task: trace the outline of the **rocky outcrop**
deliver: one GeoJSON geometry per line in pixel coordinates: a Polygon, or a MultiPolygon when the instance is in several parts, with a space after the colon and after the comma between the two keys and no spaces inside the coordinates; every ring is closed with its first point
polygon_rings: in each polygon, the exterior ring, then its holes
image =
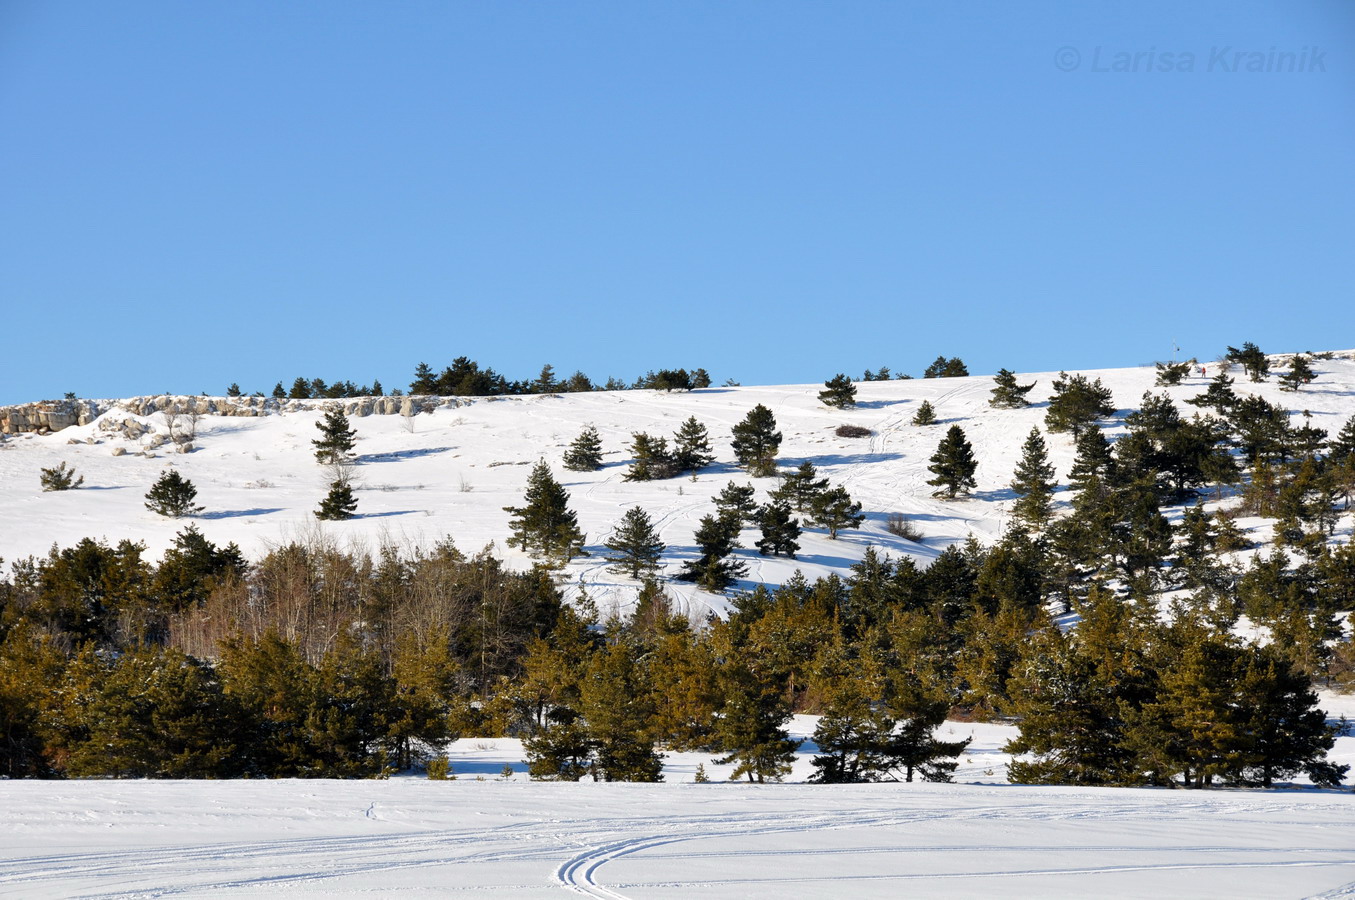
{"type": "Polygon", "coordinates": [[[202,416],[237,416],[252,417],[311,410],[324,410],[337,406],[350,418],[359,418],[375,415],[394,415],[411,416],[443,408],[455,408],[475,402],[473,398],[422,396],[394,396],[309,400],[280,399],[268,397],[218,397],[156,395],[118,400],[59,400],[0,407],[0,434],[55,432],[76,425],[87,425],[97,420],[100,430],[135,440],[154,431],[153,427],[121,413],[144,418],[173,406],[181,412],[193,411],[202,416]]]}

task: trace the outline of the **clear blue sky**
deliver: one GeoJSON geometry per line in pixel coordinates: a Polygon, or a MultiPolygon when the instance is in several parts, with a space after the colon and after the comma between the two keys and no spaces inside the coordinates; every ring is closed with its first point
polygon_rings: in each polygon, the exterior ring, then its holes
{"type": "Polygon", "coordinates": [[[1351,2],[1200,3],[854,2],[85,2],[0,0],[0,404],[61,396],[269,389],[298,375],[406,386],[419,360],[439,369],[464,354],[515,378],[533,376],[543,364],[630,379],[650,368],[699,366],[746,383],[807,382],[884,365],[917,374],[938,354],[962,356],[974,373],[1138,364],[1170,356],[1172,341],[1201,358],[1248,339],[1273,352],[1355,346],[1355,10],[1351,2]],[[1250,72],[1236,53],[1295,53],[1297,72],[1250,72]]]}

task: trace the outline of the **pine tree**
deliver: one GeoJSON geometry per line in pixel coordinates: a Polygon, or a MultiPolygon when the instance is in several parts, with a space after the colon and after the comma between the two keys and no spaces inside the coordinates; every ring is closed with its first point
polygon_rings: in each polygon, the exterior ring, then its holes
{"type": "Polygon", "coordinates": [[[710,465],[714,458],[709,441],[709,437],[706,427],[693,416],[689,416],[674,435],[673,466],[677,472],[694,473],[710,465]]]}
{"type": "Polygon", "coordinates": [[[1037,427],[1032,429],[1023,445],[1022,456],[1015,471],[1011,487],[1019,497],[1012,510],[1013,516],[1038,528],[1043,526],[1049,519],[1052,513],[1052,499],[1055,485],[1053,481],[1055,473],[1054,467],[1048,463],[1047,446],[1037,427]]]}
{"type": "Polygon", "coordinates": [[[76,470],[72,467],[68,469],[66,464],[63,460],[57,467],[47,468],[40,468],[40,483],[44,492],[63,491],[80,488],[84,481],[83,476],[76,476],[76,470]]]}
{"type": "Polygon", "coordinates": [[[355,430],[350,429],[347,417],[339,407],[335,406],[325,412],[323,420],[316,423],[316,427],[321,433],[321,438],[312,441],[317,461],[324,465],[341,465],[349,461],[355,444],[356,434],[355,430]]]}
{"type": "Polygon", "coordinates": [[[861,511],[862,507],[859,502],[853,502],[845,488],[837,486],[821,492],[815,496],[812,507],[811,518],[815,525],[828,529],[829,540],[835,540],[840,529],[859,527],[865,517],[861,511]]]}
{"type": "Polygon", "coordinates": [[[928,468],[936,477],[926,482],[941,489],[934,495],[952,498],[977,486],[974,477],[977,465],[972,448],[960,426],[952,425],[944,439],[940,442],[928,468]]]}
{"type": "Polygon", "coordinates": [[[839,373],[825,382],[825,390],[821,391],[818,396],[819,401],[830,407],[846,409],[856,406],[856,387],[847,375],[839,373]]]}
{"type": "Polygon", "coordinates": [[[1155,383],[1159,386],[1170,386],[1179,384],[1188,375],[1194,367],[1195,361],[1190,359],[1189,361],[1166,363],[1159,362],[1155,363],[1157,374],[1155,383]]]}
{"type": "Polygon", "coordinates": [[[1086,426],[1115,412],[1111,391],[1101,383],[1100,379],[1090,380],[1080,374],[1070,376],[1061,371],[1052,386],[1053,391],[1045,417],[1047,431],[1056,432],[1072,432],[1075,439],[1086,426]]]}
{"type": "Polygon", "coordinates": [[[761,404],[757,404],[740,423],[734,426],[732,446],[737,460],[753,477],[763,477],[773,474],[775,470],[775,460],[783,436],[776,429],[775,419],[771,411],[761,404]]]}
{"type": "Polygon", "coordinates": [[[924,378],[961,377],[970,375],[967,368],[961,359],[957,357],[947,359],[942,354],[924,371],[924,378]]]}
{"type": "Polygon", "coordinates": [[[1300,354],[1292,357],[1290,364],[1290,370],[1279,378],[1282,390],[1290,392],[1296,392],[1305,384],[1310,383],[1316,376],[1307,357],[1300,354]]]}
{"type": "Polygon", "coordinates": [[[1109,443],[1100,427],[1094,425],[1084,429],[1077,439],[1075,445],[1075,459],[1069,474],[1070,481],[1076,489],[1081,490],[1085,487],[1088,480],[1094,477],[1102,484],[1115,480],[1115,460],[1109,443]]]}
{"type": "Polygon", "coordinates": [[[697,368],[691,374],[691,385],[692,389],[697,390],[711,387],[712,382],[709,373],[703,368],[697,368]]]}
{"type": "Polygon", "coordinates": [[[420,362],[416,367],[413,380],[409,387],[410,394],[416,395],[436,394],[437,380],[428,364],[420,362]]]}
{"type": "Polygon", "coordinates": [[[287,396],[291,399],[308,399],[312,397],[312,383],[303,377],[299,376],[294,381],[293,385],[287,396]]]}
{"type": "Polygon", "coordinates": [[[756,544],[759,554],[766,556],[779,556],[783,554],[793,560],[799,548],[798,539],[801,533],[798,520],[792,517],[790,508],[785,502],[775,501],[762,507],[758,518],[762,537],[756,544]]]}
{"type": "Polygon", "coordinates": [[[357,504],[351,486],[346,478],[340,477],[331,482],[328,493],[321,503],[316,513],[316,517],[322,520],[345,520],[353,518],[357,504]]]}
{"type": "Polygon", "coordinates": [[[568,507],[569,495],[554,478],[545,460],[539,460],[528,477],[523,507],[504,507],[513,518],[510,524],[514,536],[507,541],[509,546],[516,546],[535,557],[543,556],[560,565],[579,555],[583,555],[584,538],[578,527],[576,514],[568,507]]]}
{"type": "Polygon", "coordinates": [[[803,513],[812,509],[816,498],[828,488],[829,480],[825,478],[817,479],[817,471],[811,461],[805,461],[796,470],[782,474],[780,486],[769,493],[772,499],[785,502],[796,511],[803,513]]]}
{"type": "Polygon", "coordinates": [[[911,421],[913,425],[922,426],[928,426],[936,423],[936,415],[935,410],[930,401],[924,400],[915,413],[911,421]]]}
{"type": "Polygon", "coordinates": [[[1330,461],[1338,464],[1355,455],[1355,415],[1351,415],[1344,424],[1342,428],[1335,438],[1329,442],[1328,447],[1329,452],[1328,457],[1330,461]]]}
{"type": "Polygon", "coordinates": [[[272,397],[276,399],[286,399],[286,391],[280,381],[275,386],[272,392],[272,397]]]}
{"type": "Polygon", "coordinates": [[[1205,392],[1195,397],[1186,399],[1185,402],[1198,407],[1211,408],[1220,415],[1226,415],[1233,405],[1237,403],[1238,398],[1232,388],[1234,381],[1227,373],[1226,367],[1220,369],[1211,380],[1205,392]]]}
{"type": "Polygon", "coordinates": [[[621,522],[605,545],[613,553],[611,571],[624,572],[636,579],[650,575],[656,571],[665,546],[660,540],[647,513],[641,507],[637,506],[627,511],[621,522]]]}
{"type": "Polygon", "coordinates": [[[1030,405],[1024,396],[1036,385],[1035,381],[1028,385],[1019,385],[1013,372],[1002,367],[994,378],[995,385],[991,391],[990,408],[1012,409],[1023,408],[1030,405]]]}
{"type": "Polygon", "coordinates": [[[565,468],[574,471],[595,471],[602,468],[602,455],[600,434],[595,426],[587,425],[575,439],[564,455],[563,462],[565,468]]]}
{"type": "Polygon", "coordinates": [[[177,470],[171,468],[163,472],[159,478],[145,496],[147,509],[160,515],[174,518],[195,515],[201,512],[203,508],[194,503],[197,492],[191,481],[182,477],[177,470]]]}
{"type": "Polygon", "coordinates": [[[649,724],[654,712],[651,691],[643,667],[637,664],[632,649],[625,642],[618,642],[594,654],[581,685],[580,706],[594,755],[592,770],[595,777],[606,781],[657,782],[662,780],[662,757],[655,751],[653,738],[649,732],[649,724]]]}
{"type": "Polygon", "coordinates": [[[1228,361],[1240,364],[1252,382],[1260,382],[1264,381],[1269,372],[1269,360],[1256,344],[1249,342],[1245,342],[1241,350],[1228,346],[1226,357],[1228,361]]]}
{"type": "Polygon", "coordinates": [[[791,738],[784,726],[791,716],[791,709],[778,685],[770,682],[765,675],[755,672],[742,660],[734,659],[727,663],[721,674],[724,701],[716,724],[717,738],[725,755],[715,761],[720,765],[735,763],[732,779],[747,777],[749,782],[779,781],[789,771],[800,742],[791,738]]]}
{"type": "Polygon", "coordinates": [[[623,477],[623,481],[647,481],[671,477],[675,471],[674,457],[668,451],[666,439],[653,437],[645,433],[641,432],[632,434],[633,440],[630,450],[633,458],[629,470],[623,477]]]}
{"type": "Polygon", "coordinates": [[[241,390],[238,383],[231,383],[226,392],[227,397],[237,397],[241,396],[241,390]]]}
{"type": "Polygon", "coordinates": [[[743,561],[729,559],[730,554],[740,546],[737,541],[737,522],[724,517],[717,518],[706,514],[702,519],[694,537],[698,550],[697,558],[684,563],[683,571],[677,576],[680,580],[695,582],[703,588],[712,592],[721,592],[747,571],[743,561]]]}
{"type": "Polygon", "coordinates": [[[746,523],[758,521],[760,508],[755,500],[755,488],[751,485],[738,485],[731,481],[713,500],[720,518],[730,520],[740,529],[746,523]]]}

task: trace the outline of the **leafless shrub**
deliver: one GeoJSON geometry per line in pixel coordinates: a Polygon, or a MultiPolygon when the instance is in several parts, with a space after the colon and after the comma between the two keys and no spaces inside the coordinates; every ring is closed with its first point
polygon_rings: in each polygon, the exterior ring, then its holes
{"type": "Polygon", "coordinates": [[[838,437],[849,438],[863,438],[870,437],[873,432],[869,429],[861,426],[844,424],[837,427],[835,433],[838,437]]]}
{"type": "Polygon", "coordinates": [[[903,514],[898,512],[889,514],[885,524],[886,531],[894,535],[915,542],[921,542],[924,536],[914,523],[903,514]]]}

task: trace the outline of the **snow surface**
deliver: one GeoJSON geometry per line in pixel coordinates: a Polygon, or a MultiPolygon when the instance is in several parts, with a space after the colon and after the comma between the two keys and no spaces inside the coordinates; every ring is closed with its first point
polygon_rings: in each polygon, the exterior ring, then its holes
{"type": "MultiPolygon", "coordinates": [[[[745,896],[976,897],[1355,897],[1355,799],[1347,792],[1047,788],[1005,785],[1009,725],[947,722],[942,737],[974,737],[952,785],[817,786],[722,784],[730,772],[703,754],[668,754],[662,785],[531,784],[516,740],[466,738],[449,748],[456,781],[0,782],[0,896],[228,896],[288,893],[536,896],[569,890],[597,897],[745,896]],[[717,784],[691,784],[699,764],[717,784]]],[[[821,385],[715,388],[684,394],[629,392],[485,399],[414,418],[412,434],[400,416],[357,417],[359,518],[318,526],[312,515],[327,486],[311,451],[318,411],[253,418],[205,417],[193,454],[137,457],[138,445],[88,426],[0,441],[0,554],[12,560],[91,537],[141,540],[157,558],[188,520],[167,520],[143,509],[144,493],[166,465],[174,465],[196,485],[207,512],[192,520],[214,543],[237,542],[252,559],[283,541],[317,535],[371,549],[382,543],[427,544],[449,535],[468,553],[486,547],[520,568],[531,561],[506,547],[509,505],[519,504],[530,463],[543,456],[569,491],[593,556],[570,563],[564,580],[585,583],[604,613],[627,608],[637,586],[606,571],[600,547],[626,508],[640,504],[659,524],[669,573],[694,552],[692,533],[724,484],[750,480],[734,467],[728,432],[757,402],[772,408],[785,438],[779,459],[784,469],[808,459],[865,505],[867,523],[833,541],[807,530],[798,561],[766,559],[747,549],[749,580],[781,583],[798,568],[810,579],[849,568],[869,546],[925,564],[949,544],[971,534],[987,542],[1001,533],[1013,497],[1007,487],[1024,438],[1042,420],[1053,374],[1036,374],[1029,410],[989,409],[990,377],[860,383],[857,409],[837,412],[816,402],[821,385]],[[631,432],[670,436],[689,414],[707,423],[719,462],[696,477],[638,484],[623,482],[631,432]],[[964,426],[979,461],[978,491],[968,499],[948,503],[929,496],[927,461],[950,423],[964,426]],[[566,472],[559,457],[586,422],[602,432],[607,466],[595,474],[566,472]],[[65,460],[86,477],[81,490],[42,494],[37,471],[65,460]],[[883,526],[893,512],[906,513],[926,536],[920,544],[894,537],[883,526]],[[908,422],[924,398],[936,405],[939,425],[921,429],[908,422]],[[872,429],[869,440],[838,439],[832,430],[844,422],[872,429]]],[[[1314,423],[1334,433],[1355,410],[1355,361],[1316,360],[1317,381],[1295,396],[1239,378],[1235,388],[1311,414],[1314,423]]],[[[1179,402],[1202,391],[1206,378],[1157,389],[1152,368],[1088,371],[1112,389],[1122,413],[1138,406],[1144,390],[1164,391],[1179,402]]],[[[694,613],[725,608],[724,598],[675,583],[669,589],[694,613]]],[[[1068,436],[1050,435],[1051,458],[1064,477],[1074,456],[1068,436]]],[[[1323,693],[1328,715],[1355,718],[1355,697],[1323,693]]],[[[1355,764],[1355,736],[1342,736],[1331,759],[1355,764]]],[[[807,743],[788,781],[807,778],[813,747],[807,743]]],[[[1242,519],[1260,541],[1270,539],[1268,523],[1242,519]]],[[[792,730],[806,738],[815,722],[801,715],[792,730]]],[[[1353,521],[1346,515],[1335,539],[1350,541],[1353,521]]]]}

